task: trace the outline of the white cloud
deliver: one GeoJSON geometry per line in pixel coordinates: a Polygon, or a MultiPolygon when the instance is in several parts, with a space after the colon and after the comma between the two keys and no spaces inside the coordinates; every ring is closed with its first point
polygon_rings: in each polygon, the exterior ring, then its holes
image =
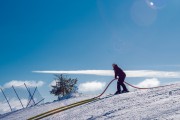
{"type": "Polygon", "coordinates": [[[80,92],[92,92],[96,91],[101,90],[105,87],[106,83],[105,82],[101,82],[93,81],[92,82],[88,82],[80,84],[79,87],[78,86],[80,92]]]}
{"type": "Polygon", "coordinates": [[[7,103],[3,102],[0,102],[0,107],[1,105],[0,109],[1,113],[3,113],[11,111],[7,103]]]}
{"type": "Polygon", "coordinates": [[[36,81],[38,82],[34,81],[23,81],[13,80],[9,82],[5,84],[4,84],[3,88],[9,88],[13,86],[16,87],[24,87],[24,83],[29,87],[37,87],[35,86],[39,87],[45,84],[44,83],[43,81],[36,81]]]}
{"type": "Polygon", "coordinates": [[[132,71],[126,71],[127,75],[127,76],[132,77],[149,77],[164,78],[180,78],[180,72],[170,71],[161,71],[147,70],[136,70],[132,71]]]}
{"type": "MultiPolygon", "coordinates": [[[[180,78],[180,71],[163,71],[147,70],[130,70],[132,71],[128,70],[130,71],[125,71],[125,72],[128,78],[129,77],[149,77],[153,78],[151,77],[162,78],[180,78]]],[[[39,73],[55,74],[81,74],[92,75],[107,76],[114,76],[114,74],[113,70],[77,70],[75,71],[34,71],[32,72],[39,73]]]]}
{"type": "Polygon", "coordinates": [[[55,86],[56,85],[56,81],[54,80],[48,85],[51,86],[55,86]]]}
{"type": "MultiPolygon", "coordinates": [[[[15,110],[23,108],[22,107],[19,100],[17,99],[10,99],[9,102],[11,106],[12,109],[15,110]]],[[[8,102],[0,102],[0,107],[1,105],[0,109],[0,113],[4,113],[9,112],[11,111],[7,103],[8,102]]],[[[28,103],[28,99],[21,99],[22,104],[25,105],[28,103]]]]}
{"type": "Polygon", "coordinates": [[[82,74],[95,75],[110,76],[114,73],[113,72],[112,70],[78,70],[74,71],[33,71],[33,72],[38,73],[42,73],[57,74],[82,74]]]}
{"type": "Polygon", "coordinates": [[[160,85],[160,81],[156,78],[151,78],[153,79],[147,79],[139,83],[137,86],[141,88],[145,88],[156,87],[160,85]]]}

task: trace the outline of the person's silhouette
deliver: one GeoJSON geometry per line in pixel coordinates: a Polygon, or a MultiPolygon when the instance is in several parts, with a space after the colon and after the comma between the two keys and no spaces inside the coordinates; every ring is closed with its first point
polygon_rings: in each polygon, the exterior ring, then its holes
{"type": "Polygon", "coordinates": [[[124,71],[119,67],[118,66],[117,64],[112,64],[112,66],[114,70],[115,76],[114,77],[116,80],[118,75],[117,88],[117,90],[115,94],[126,93],[124,92],[129,92],[124,83],[124,82],[126,75],[124,71]],[[121,85],[123,89],[121,92],[121,87],[120,87],[121,85]]]}

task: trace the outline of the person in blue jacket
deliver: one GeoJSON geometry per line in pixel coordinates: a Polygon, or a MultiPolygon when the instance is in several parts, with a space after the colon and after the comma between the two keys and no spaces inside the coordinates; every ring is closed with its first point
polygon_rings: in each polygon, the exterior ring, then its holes
{"type": "Polygon", "coordinates": [[[124,71],[119,67],[118,66],[117,64],[112,64],[113,69],[115,74],[114,78],[117,79],[118,76],[117,86],[117,90],[115,94],[119,94],[129,92],[124,83],[124,82],[126,75],[124,71]],[[121,85],[123,89],[121,92],[121,85]]]}

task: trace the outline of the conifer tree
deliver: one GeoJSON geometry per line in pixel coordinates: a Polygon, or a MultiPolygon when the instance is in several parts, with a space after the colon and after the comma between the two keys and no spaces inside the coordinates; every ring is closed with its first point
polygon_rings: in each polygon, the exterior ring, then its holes
{"type": "Polygon", "coordinates": [[[76,93],[77,91],[77,86],[76,86],[78,79],[77,81],[77,77],[76,79],[70,79],[72,78],[63,77],[65,76],[61,74],[59,75],[60,74],[55,74],[55,76],[54,80],[56,81],[56,85],[52,85],[52,91],[51,89],[50,93],[56,95],[54,96],[58,96],[58,100],[60,100],[60,98],[66,96],[64,95],[68,95],[72,93],[76,93]]]}

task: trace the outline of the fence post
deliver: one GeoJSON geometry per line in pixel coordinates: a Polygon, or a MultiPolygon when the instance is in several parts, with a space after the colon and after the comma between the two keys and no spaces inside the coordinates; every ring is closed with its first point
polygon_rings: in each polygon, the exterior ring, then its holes
{"type": "Polygon", "coordinates": [[[37,89],[37,87],[36,87],[33,93],[31,98],[30,99],[29,103],[26,105],[28,106],[31,101],[32,99],[34,103],[35,106],[36,104],[33,98],[33,97],[37,89]]]}
{"type": "Polygon", "coordinates": [[[0,88],[8,104],[12,112],[12,109],[8,100],[3,90],[1,89],[3,88],[0,88]]]}
{"type": "Polygon", "coordinates": [[[31,94],[25,83],[24,84],[29,94],[30,98],[30,100],[26,107],[28,106],[31,100],[32,99],[35,105],[35,102],[32,95],[31,94]]]}
{"type": "Polygon", "coordinates": [[[23,108],[24,108],[24,107],[21,100],[20,99],[13,85],[12,87],[13,89],[20,102],[23,108]]]}

